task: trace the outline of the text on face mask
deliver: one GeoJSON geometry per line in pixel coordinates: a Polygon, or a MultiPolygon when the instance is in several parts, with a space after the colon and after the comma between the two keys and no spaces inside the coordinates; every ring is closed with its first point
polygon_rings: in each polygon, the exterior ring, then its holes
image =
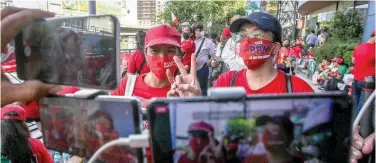
{"type": "Polygon", "coordinates": [[[168,68],[174,66],[175,64],[175,62],[173,61],[169,61],[171,62],[165,62],[164,64],[164,68],[168,68]]]}
{"type": "Polygon", "coordinates": [[[250,51],[256,51],[254,50],[258,51],[262,51],[269,52],[270,48],[270,45],[266,44],[260,44],[256,45],[250,45],[249,47],[250,51]]]}

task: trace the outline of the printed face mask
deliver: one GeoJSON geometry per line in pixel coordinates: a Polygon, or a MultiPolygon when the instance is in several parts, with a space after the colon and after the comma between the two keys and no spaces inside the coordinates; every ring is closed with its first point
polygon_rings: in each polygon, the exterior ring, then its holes
{"type": "Polygon", "coordinates": [[[236,54],[240,56],[243,60],[248,69],[256,69],[258,68],[262,65],[271,57],[273,57],[272,52],[272,45],[273,45],[271,41],[259,38],[253,38],[245,37],[241,39],[240,40],[236,46],[236,54]]]}
{"type": "Polygon", "coordinates": [[[171,73],[174,74],[177,68],[176,64],[173,59],[174,56],[164,56],[166,57],[154,56],[146,55],[147,57],[147,62],[149,67],[151,71],[158,79],[165,80],[167,79],[167,77],[166,73],[167,69],[170,69],[171,73]]]}
{"type": "Polygon", "coordinates": [[[189,146],[195,154],[196,156],[197,157],[208,144],[209,146],[209,139],[201,139],[197,138],[193,138],[189,140],[189,146]]]}

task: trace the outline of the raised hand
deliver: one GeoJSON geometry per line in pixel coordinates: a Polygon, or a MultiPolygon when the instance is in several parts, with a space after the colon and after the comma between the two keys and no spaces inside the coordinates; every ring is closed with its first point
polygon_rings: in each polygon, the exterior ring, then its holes
{"type": "Polygon", "coordinates": [[[195,54],[192,54],[191,61],[191,69],[189,74],[187,70],[180,60],[179,57],[175,56],[174,60],[181,74],[176,76],[174,79],[172,72],[168,69],[166,73],[169,80],[171,84],[171,88],[169,92],[167,93],[167,97],[187,97],[200,96],[201,94],[201,90],[199,84],[197,80],[197,70],[196,59],[195,54]]]}

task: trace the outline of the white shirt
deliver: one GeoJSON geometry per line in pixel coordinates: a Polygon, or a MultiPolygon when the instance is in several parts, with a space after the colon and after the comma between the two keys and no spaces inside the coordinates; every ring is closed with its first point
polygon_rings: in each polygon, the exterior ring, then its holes
{"type": "Polygon", "coordinates": [[[195,52],[197,56],[196,59],[197,66],[197,70],[201,69],[204,65],[204,64],[208,62],[209,58],[209,54],[210,55],[214,54],[215,50],[215,45],[209,38],[205,38],[205,42],[203,44],[199,54],[197,54],[199,48],[201,44],[204,39],[204,37],[203,37],[196,41],[196,50],[195,52]]]}
{"type": "Polygon", "coordinates": [[[220,47],[222,43],[219,44],[217,48],[217,51],[216,56],[217,56],[223,59],[224,63],[225,63],[229,66],[230,70],[230,71],[235,70],[240,70],[246,68],[246,67],[243,60],[240,56],[235,54],[235,41],[234,41],[230,38],[226,43],[226,45],[224,46],[222,54],[221,53],[220,47]]]}

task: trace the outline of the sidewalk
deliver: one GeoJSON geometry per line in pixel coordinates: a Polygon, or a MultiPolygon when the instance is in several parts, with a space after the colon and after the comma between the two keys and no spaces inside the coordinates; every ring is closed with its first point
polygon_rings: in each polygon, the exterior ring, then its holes
{"type": "Polygon", "coordinates": [[[304,74],[302,73],[298,73],[295,75],[302,79],[306,81],[312,88],[315,92],[316,93],[324,93],[324,90],[319,90],[318,87],[319,87],[318,85],[314,85],[312,84],[312,80],[307,78],[308,77],[304,74]]]}

